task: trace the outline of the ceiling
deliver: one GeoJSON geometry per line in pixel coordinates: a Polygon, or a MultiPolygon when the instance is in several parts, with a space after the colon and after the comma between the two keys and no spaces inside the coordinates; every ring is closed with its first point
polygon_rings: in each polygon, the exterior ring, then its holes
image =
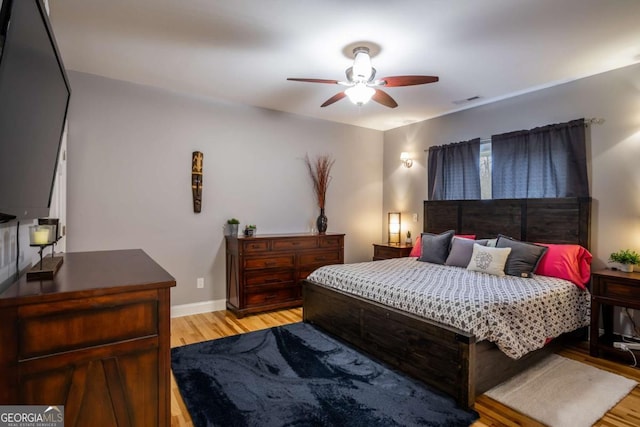
{"type": "Polygon", "coordinates": [[[386,130],[485,103],[640,62],[640,0],[348,0],[117,0],[49,0],[51,21],[67,69],[234,102],[380,130],[386,130]],[[322,109],[320,104],[345,88],[337,85],[289,82],[287,76],[344,80],[344,70],[352,65],[349,49],[360,42],[373,48],[372,62],[378,77],[415,74],[440,76],[439,83],[385,89],[400,105],[393,110],[371,101],[360,108],[345,99],[322,109]],[[458,104],[453,102],[477,96],[479,100],[458,104]]]}

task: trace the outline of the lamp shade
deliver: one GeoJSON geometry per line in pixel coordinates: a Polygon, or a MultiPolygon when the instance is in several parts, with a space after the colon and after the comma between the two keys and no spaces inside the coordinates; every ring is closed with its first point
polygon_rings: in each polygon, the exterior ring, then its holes
{"type": "Polygon", "coordinates": [[[395,244],[399,245],[401,240],[400,236],[401,234],[401,212],[388,212],[388,244],[395,244]]]}

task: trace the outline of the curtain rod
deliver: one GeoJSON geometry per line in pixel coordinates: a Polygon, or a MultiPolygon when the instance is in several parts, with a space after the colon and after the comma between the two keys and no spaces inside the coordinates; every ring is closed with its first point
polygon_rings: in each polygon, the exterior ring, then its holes
{"type": "MultiPolygon", "coordinates": [[[[593,124],[601,125],[605,122],[605,118],[599,118],[596,117],[592,118],[588,118],[584,119],[585,125],[586,126],[593,124]]],[[[480,138],[480,143],[486,143],[491,142],[491,138],[490,137],[480,138]]],[[[423,151],[428,152],[429,150],[430,149],[426,149],[423,151]]]]}
{"type": "MultiPolygon", "coordinates": [[[[589,119],[584,119],[585,125],[586,126],[593,124],[601,125],[605,122],[605,118],[587,118],[589,119]]],[[[486,137],[488,138],[482,138],[480,139],[480,143],[484,143],[491,142],[491,137],[486,137]]]]}

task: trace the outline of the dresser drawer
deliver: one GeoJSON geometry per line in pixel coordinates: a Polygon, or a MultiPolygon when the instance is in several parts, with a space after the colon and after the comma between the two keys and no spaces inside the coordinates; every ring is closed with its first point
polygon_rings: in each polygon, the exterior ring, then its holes
{"type": "Polygon", "coordinates": [[[317,241],[315,237],[311,237],[309,238],[286,239],[282,240],[275,240],[272,245],[272,250],[283,250],[312,249],[317,247],[317,241]]]}
{"type": "Polygon", "coordinates": [[[605,297],[615,298],[632,299],[640,299],[640,285],[631,285],[614,281],[604,280],[600,283],[602,287],[600,296],[605,297]]]}
{"type": "Polygon", "coordinates": [[[341,248],[343,244],[343,237],[341,236],[327,236],[323,237],[320,237],[320,247],[325,248],[341,248]]]}
{"type": "Polygon", "coordinates": [[[337,251],[322,251],[307,253],[300,255],[300,266],[315,265],[330,264],[341,263],[341,252],[336,250],[337,251]]]}
{"type": "Polygon", "coordinates": [[[286,271],[273,271],[247,272],[244,277],[244,282],[247,287],[262,286],[276,283],[293,282],[295,278],[294,270],[288,270],[286,271]]]}
{"type": "Polygon", "coordinates": [[[128,340],[140,337],[157,335],[158,315],[157,293],[153,291],[144,291],[135,293],[75,300],[71,300],[66,304],[38,304],[23,306],[20,310],[21,320],[18,325],[19,347],[19,356],[21,360],[46,354],[53,354],[128,340]]]}
{"type": "Polygon", "coordinates": [[[244,252],[248,253],[257,252],[264,252],[269,250],[268,243],[270,242],[267,240],[249,240],[243,242],[244,252]]]}
{"type": "Polygon", "coordinates": [[[267,290],[262,290],[259,292],[251,292],[245,294],[245,303],[250,306],[274,304],[298,299],[300,294],[298,287],[275,288],[267,290]]]}
{"type": "Polygon", "coordinates": [[[295,261],[295,257],[292,253],[291,255],[286,255],[258,258],[246,258],[244,268],[249,269],[281,268],[286,267],[294,267],[295,261]]]}

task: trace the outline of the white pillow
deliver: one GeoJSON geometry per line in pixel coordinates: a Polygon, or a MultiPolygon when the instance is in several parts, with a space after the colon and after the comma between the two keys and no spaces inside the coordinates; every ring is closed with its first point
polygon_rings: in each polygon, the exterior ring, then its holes
{"type": "Polygon", "coordinates": [[[505,276],[504,269],[508,257],[511,251],[511,248],[498,248],[483,246],[478,244],[474,244],[471,259],[467,267],[468,270],[477,271],[499,276],[505,276]]]}

